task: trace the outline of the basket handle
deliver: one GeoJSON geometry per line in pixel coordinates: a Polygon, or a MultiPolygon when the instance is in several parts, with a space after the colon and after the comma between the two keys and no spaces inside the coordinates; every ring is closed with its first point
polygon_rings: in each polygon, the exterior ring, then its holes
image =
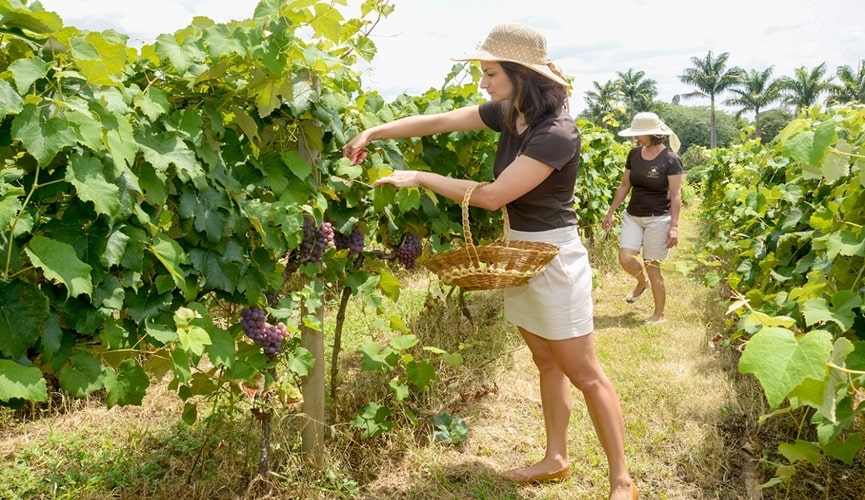
{"type": "MultiPolygon", "coordinates": [[[[481,186],[488,184],[488,182],[479,182],[470,186],[466,191],[461,205],[462,211],[462,221],[464,232],[464,236],[466,244],[466,248],[471,258],[473,254],[475,263],[479,262],[479,257],[475,246],[473,240],[470,227],[469,216],[469,201],[475,189],[481,186]]],[[[510,242],[510,224],[506,205],[501,207],[504,227],[503,240],[504,245],[508,246],[510,242]]]]}

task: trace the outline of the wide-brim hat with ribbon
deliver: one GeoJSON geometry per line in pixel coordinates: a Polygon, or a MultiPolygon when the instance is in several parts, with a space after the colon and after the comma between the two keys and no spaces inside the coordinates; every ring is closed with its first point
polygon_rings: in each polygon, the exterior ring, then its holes
{"type": "Polygon", "coordinates": [[[657,114],[650,112],[640,112],[634,116],[630,127],[618,132],[619,136],[629,137],[642,136],[651,136],[664,135],[671,136],[670,143],[674,151],[678,151],[680,144],[678,137],[673,130],[662,121],[657,114]]]}
{"type": "Polygon", "coordinates": [[[480,48],[451,59],[457,61],[506,61],[516,63],[531,69],[552,80],[567,87],[569,83],[551,69],[551,62],[547,57],[547,46],[545,37],[531,27],[516,23],[505,23],[494,26],[480,48]]]}

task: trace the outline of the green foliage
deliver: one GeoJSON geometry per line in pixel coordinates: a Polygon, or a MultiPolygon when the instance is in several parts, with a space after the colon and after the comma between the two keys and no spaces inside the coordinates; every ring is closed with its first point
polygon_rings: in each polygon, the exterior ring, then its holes
{"type": "Polygon", "coordinates": [[[457,444],[464,442],[468,439],[468,428],[464,420],[457,416],[452,416],[446,413],[436,415],[433,420],[433,437],[434,441],[450,444],[457,444]]]}
{"type": "Polygon", "coordinates": [[[577,124],[582,137],[582,147],[579,172],[575,188],[575,204],[581,233],[591,246],[595,239],[594,231],[600,224],[611,202],[623,175],[625,162],[633,143],[619,142],[612,133],[585,120],[579,120],[577,124]]]}
{"type": "Polygon", "coordinates": [[[760,125],[760,137],[764,143],[768,143],[775,139],[777,136],[795,117],[792,113],[782,108],[777,108],[761,112],[759,121],[760,125]]]}
{"type": "MultiPolygon", "coordinates": [[[[89,32],[63,26],[59,18],[36,3],[28,7],[16,3],[4,6],[0,90],[0,127],[6,131],[0,175],[0,357],[3,366],[0,401],[9,405],[20,399],[45,401],[48,379],[58,381],[60,389],[79,397],[105,388],[108,405],[139,404],[152,376],[173,375],[172,385],[184,399],[238,386],[231,381],[254,381],[283,360],[296,376],[308,371],[308,354],[290,341],[282,359],[271,360],[243,338],[234,317],[216,318],[211,311],[233,310],[230,305],[270,305],[269,311],[297,332],[301,324],[315,326],[314,313],[321,305],[322,286],[309,286],[280,298],[285,279],[298,267],[292,256],[300,244],[303,217],[336,220],[344,233],[364,218],[375,200],[358,187],[368,171],[350,166],[339,152],[358,110],[351,105],[361,86],[356,60],[372,58],[376,49],[362,29],[372,21],[346,18],[329,3],[263,0],[251,19],[220,24],[202,17],[177,33],[161,35],[154,44],[130,50],[125,36],[112,31],[89,32]]],[[[368,290],[371,302],[382,298],[377,285],[390,286],[386,276],[354,270],[344,252],[330,251],[322,265],[303,267],[306,276],[368,290]]],[[[381,2],[366,2],[362,8],[364,16],[386,15],[393,7],[381,2]]]]}
{"type": "MultiPolygon", "coordinates": [[[[711,109],[706,106],[686,106],[656,103],[657,113],[671,129],[675,131],[681,142],[680,154],[687,151],[693,146],[697,145],[709,148],[711,141],[711,109]]],[[[717,147],[727,147],[734,143],[739,136],[739,130],[737,126],[735,117],[724,111],[715,109],[717,147]]]]}
{"type": "MultiPolygon", "coordinates": [[[[401,408],[408,420],[414,422],[416,418],[407,402],[429,390],[429,386],[438,378],[435,366],[440,363],[445,363],[453,367],[460,365],[463,359],[457,354],[451,354],[444,350],[429,346],[423,347],[422,351],[433,356],[428,359],[417,359],[414,353],[418,344],[417,336],[409,335],[397,335],[383,346],[374,341],[367,342],[359,347],[357,351],[362,359],[361,371],[376,372],[389,379],[388,384],[392,401],[391,405],[401,408]]],[[[389,419],[393,410],[386,404],[370,403],[361,408],[360,412],[351,422],[353,426],[362,430],[364,437],[373,437],[391,429],[394,423],[389,419]]]]}
{"type": "MultiPolygon", "coordinates": [[[[762,386],[771,409],[778,411],[785,402],[790,409],[810,407],[818,441],[785,446],[782,452],[793,464],[818,462],[820,454],[848,461],[862,448],[862,437],[850,430],[852,420],[865,409],[853,401],[865,382],[865,271],[865,158],[863,154],[865,111],[852,106],[825,113],[815,109],[789,124],[772,143],[763,146],[757,141],[715,151],[704,185],[702,209],[705,262],[714,262],[735,296],[728,312],[739,319],[731,340],[745,343],[739,371],[754,374],[762,386]]],[[[790,480],[796,469],[778,468],[777,482],[790,480]]]]}

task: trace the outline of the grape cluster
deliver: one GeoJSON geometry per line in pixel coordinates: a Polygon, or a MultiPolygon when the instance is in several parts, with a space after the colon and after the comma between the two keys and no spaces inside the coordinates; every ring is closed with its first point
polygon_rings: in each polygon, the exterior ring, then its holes
{"type": "Polygon", "coordinates": [[[422,254],[422,245],[419,236],[413,233],[407,233],[403,243],[396,249],[396,258],[408,269],[414,269],[416,259],[422,254]]]}
{"type": "Polygon", "coordinates": [[[273,358],[277,356],[280,351],[283,340],[288,337],[288,332],[285,324],[281,322],[275,325],[268,324],[265,312],[261,309],[256,307],[250,307],[241,310],[241,325],[246,335],[251,338],[254,342],[262,347],[264,353],[273,358]]]}
{"type": "Polygon", "coordinates": [[[354,228],[349,236],[347,236],[341,233],[335,233],[334,240],[335,247],[339,250],[348,249],[350,258],[356,256],[362,253],[364,248],[364,237],[362,233],[358,228],[354,228]]]}
{"type": "Polygon", "coordinates": [[[303,226],[303,238],[301,244],[301,251],[300,262],[311,262],[315,263],[320,262],[323,253],[334,241],[334,231],[330,222],[324,222],[317,229],[310,220],[305,220],[303,226]]]}

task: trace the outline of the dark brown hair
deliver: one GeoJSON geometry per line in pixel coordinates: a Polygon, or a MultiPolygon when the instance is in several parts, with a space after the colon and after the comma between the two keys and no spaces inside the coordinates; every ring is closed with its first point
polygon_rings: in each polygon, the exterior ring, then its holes
{"type": "Polygon", "coordinates": [[[518,113],[522,112],[525,116],[526,124],[529,128],[537,124],[550,114],[559,112],[565,104],[567,97],[567,91],[564,86],[520,64],[501,60],[500,65],[511,81],[513,88],[513,92],[505,108],[505,123],[511,135],[517,135],[516,124],[518,113]]]}

